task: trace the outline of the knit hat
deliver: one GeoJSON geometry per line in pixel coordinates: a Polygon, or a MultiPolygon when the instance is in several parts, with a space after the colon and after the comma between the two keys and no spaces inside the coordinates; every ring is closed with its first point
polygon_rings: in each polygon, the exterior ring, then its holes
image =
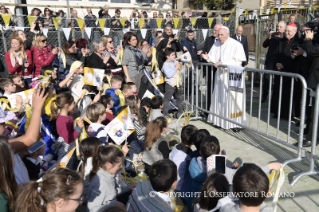
{"type": "Polygon", "coordinates": [[[73,70],[78,68],[82,66],[83,62],[79,61],[74,61],[71,66],[69,72],[72,72],[73,70]]]}
{"type": "Polygon", "coordinates": [[[288,26],[296,27],[298,26],[294,23],[289,23],[288,26]]]}

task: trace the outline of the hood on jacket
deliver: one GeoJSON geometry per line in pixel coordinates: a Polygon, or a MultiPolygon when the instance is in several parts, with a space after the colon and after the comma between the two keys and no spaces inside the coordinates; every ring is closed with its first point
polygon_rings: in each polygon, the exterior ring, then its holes
{"type": "Polygon", "coordinates": [[[207,171],[206,162],[201,155],[200,157],[194,158],[191,161],[189,166],[189,170],[191,178],[196,181],[203,182],[206,180],[207,176],[207,171]]]}

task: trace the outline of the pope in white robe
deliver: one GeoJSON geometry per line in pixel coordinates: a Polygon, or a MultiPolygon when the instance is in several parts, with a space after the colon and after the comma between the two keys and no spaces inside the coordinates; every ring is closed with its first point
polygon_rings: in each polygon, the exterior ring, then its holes
{"type": "MultiPolygon", "coordinates": [[[[245,105],[245,74],[241,65],[243,61],[246,61],[245,54],[242,44],[230,37],[229,30],[226,26],[219,29],[218,36],[219,40],[215,42],[208,54],[203,54],[203,58],[210,62],[214,63],[214,66],[218,68],[219,64],[233,66],[228,69],[219,67],[215,74],[214,92],[213,90],[210,112],[244,125],[246,124],[245,105]],[[240,76],[240,78],[236,77],[234,82],[234,76],[240,76]]],[[[234,128],[238,131],[239,126],[215,115],[210,114],[207,121],[224,129],[230,129],[234,128]]]]}

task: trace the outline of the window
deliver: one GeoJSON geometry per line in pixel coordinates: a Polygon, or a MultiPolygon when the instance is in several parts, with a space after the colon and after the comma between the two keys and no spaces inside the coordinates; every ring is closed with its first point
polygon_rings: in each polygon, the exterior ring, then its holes
{"type": "Polygon", "coordinates": [[[136,0],[136,3],[155,3],[154,0],[136,0]]]}
{"type": "Polygon", "coordinates": [[[108,2],[108,0],[88,0],[91,1],[104,2],[108,2]]]}
{"type": "Polygon", "coordinates": [[[131,1],[129,0],[111,0],[111,3],[131,3],[131,1]]]}

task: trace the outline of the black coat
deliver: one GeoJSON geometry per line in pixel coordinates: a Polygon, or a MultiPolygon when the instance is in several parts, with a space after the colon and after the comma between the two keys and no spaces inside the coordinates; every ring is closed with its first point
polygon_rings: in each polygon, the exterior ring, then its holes
{"type": "Polygon", "coordinates": [[[309,40],[310,41],[306,40],[308,41],[304,41],[303,45],[304,49],[307,53],[307,59],[309,56],[312,60],[311,66],[308,72],[308,77],[307,81],[308,87],[315,89],[317,85],[319,82],[319,46],[318,42],[314,44],[313,43],[313,42],[309,40]]]}
{"type": "Polygon", "coordinates": [[[211,48],[214,44],[215,40],[215,37],[213,36],[209,36],[211,37],[206,38],[205,43],[203,49],[203,53],[209,53],[209,52],[211,48]]]}
{"type": "Polygon", "coordinates": [[[274,58],[275,58],[275,54],[280,38],[277,37],[273,35],[271,39],[267,38],[263,43],[263,47],[266,48],[268,47],[268,51],[267,52],[265,61],[265,65],[267,68],[272,70],[275,69],[274,58]]]}
{"type": "MultiPolygon", "coordinates": [[[[175,41],[171,42],[171,48],[174,49],[175,52],[179,52],[180,50],[180,44],[178,40],[173,40],[175,41]]],[[[165,39],[169,39],[169,37],[164,31],[163,36],[165,39]]]]}
{"type": "MultiPolygon", "coordinates": [[[[89,58],[87,60],[87,64],[86,66],[91,68],[102,69],[106,69],[107,67],[105,63],[103,63],[103,59],[98,55],[94,52],[89,56],[89,58]]],[[[117,66],[117,65],[112,57],[110,57],[108,61],[108,63],[109,63],[113,66],[117,66]]]]}
{"type": "MultiPolygon", "coordinates": [[[[249,60],[248,45],[247,37],[243,35],[241,35],[241,39],[240,41],[238,40],[243,46],[245,53],[247,63],[249,60]]],[[[234,36],[230,36],[234,39],[237,40],[236,34],[232,35],[234,36]]]]}

